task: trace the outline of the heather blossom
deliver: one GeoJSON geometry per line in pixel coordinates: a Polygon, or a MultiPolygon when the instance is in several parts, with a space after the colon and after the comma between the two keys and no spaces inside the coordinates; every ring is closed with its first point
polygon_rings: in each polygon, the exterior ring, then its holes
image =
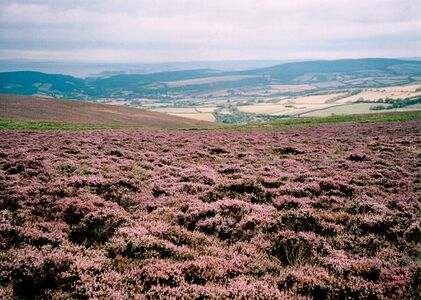
{"type": "Polygon", "coordinates": [[[419,249],[421,240],[419,172],[420,120],[379,124],[349,124],[293,128],[281,131],[126,131],[122,130],[80,131],[5,131],[0,133],[0,297],[6,299],[418,299],[420,287],[419,249]]]}

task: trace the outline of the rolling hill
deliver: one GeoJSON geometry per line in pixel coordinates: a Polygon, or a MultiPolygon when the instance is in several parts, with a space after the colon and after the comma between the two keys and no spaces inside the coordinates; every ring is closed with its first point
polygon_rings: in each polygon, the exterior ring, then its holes
{"type": "Polygon", "coordinates": [[[127,127],[160,128],[179,128],[206,127],[211,125],[211,123],[178,117],[156,112],[152,112],[130,107],[94,103],[68,100],[62,100],[50,99],[42,97],[0,94],[0,119],[15,120],[38,122],[59,122],[69,124],[85,124],[115,126],[127,127]]]}
{"type": "Polygon", "coordinates": [[[350,59],[323,61],[310,61],[287,63],[281,64],[271,67],[242,71],[228,72],[206,69],[191,70],[145,74],[123,74],[111,76],[104,78],[90,78],[82,79],[64,75],[25,71],[0,73],[0,93],[34,95],[41,95],[72,99],[86,99],[115,98],[133,99],[145,97],[170,101],[180,95],[185,98],[193,93],[208,92],[213,92],[223,89],[248,88],[259,86],[267,86],[275,84],[309,84],[325,82],[332,82],[343,87],[349,86],[362,88],[367,87],[383,87],[392,85],[413,83],[421,80],[421,61],[413,61],[394,59],[372,58],[368,59],[350,59]],[[361,79],[361,83],[355,84],[352,80],[357,81],[361,79]]]}
{"type": "Polygon", "coordinates": [[[327,77],[347,76],[352,77],[360,77],[365,75],[370,76],[391,76],[417,74],[421,73],[421,61],[405,61],[397,59],[369,58],[371,59],[348,59],[325,61],[312,61],[287,63],[270,67],[240,72],[236,72],[240,74],[268,76],[272,80],[282,83],[293,83],[299,81],[302,83],[310,83],[316,81],[322,81],[327,80],[327,77]],[[317,78],[299,80],[299,77],[310,74],[315,75],[317,78]]]}
{"type": "Polygon", "coordinates": [[[50,96],[70,98],[70,99],[77,98],[86,98],[90,91],[86,84],[85,80],[66,75],[56,74],[47,74],[39,72],[27,71],[20,71],[16,72],[8,72],[0,73],[0,93],[20,94],[24,95],[45,94],[50,96]]]}

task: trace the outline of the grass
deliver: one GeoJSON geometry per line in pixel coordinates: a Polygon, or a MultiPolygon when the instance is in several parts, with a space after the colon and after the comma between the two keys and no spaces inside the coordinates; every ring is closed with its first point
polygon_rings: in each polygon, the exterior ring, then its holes
{"type": "MultiPolygon", "coordinates": [[[[283,120],[267,122],[244,124],[228,125],[224,125],[207,128],[185,128],[188,130],[237,130],[273,130],[297,127],[317,125],[346,123],[357,124],[377,122],[404,121],[419,119],[421,118],[421,111],[412,111],[410,112],[404,112],[382,113],[359,115],[345,115],[326,117],[321,117],[303,118],[305,117],[287,119],[283,120]]],[[[111,125],[76,124],[56,122],[37,122],[20,120],[0,119],[0,130],[90,130],[113,129],[147,129],[142,127],[111,125]]]]}
{"type": "Polygon", "coordinates": [[[34,121],[20,120],[6,119],[0,118],[0,130],[68,130],[72,131],[89,130],[153,130],[206,130],[207,128],[192,127],[186,128],[174,128],[170,127],[161,129],[138,126],[126,125],[87,124],[56,122],[40,122],[34,121]]]}
{"type": "Polygon", "coordinates": [[[39,122],[19,120],[4,119],[0,119],[0,130],[87,130],[110,129],[122,129],[122,126],[104,125],[82,124],[76,124],[56,122],[39,122]]]}
{"type": "Polygon", "coordinates": [[[409,112],[401,112],[355,115],[341,115],[328,117],[294,118],[276,121],[257,123],[246,124],[228,125],[219,127],[219,129],[245,130],[256,129],[280,129],[296,127],[329,124],[339,124],[343,123],[352,124],[357,124],[381,122],[400,121],[407,121],[421,118],[421,111],[413,111],[409,112]]]}

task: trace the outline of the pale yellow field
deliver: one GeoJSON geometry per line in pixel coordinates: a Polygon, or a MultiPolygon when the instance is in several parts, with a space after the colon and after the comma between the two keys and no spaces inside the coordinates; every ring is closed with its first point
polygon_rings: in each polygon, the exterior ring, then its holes
{"type": "Polygon", "coordinates": [[[212,113],[168,113],[171,115],[187,118],[198,120],[213,122],[215,122],[216,121],[212,113]]]}
{"type": "Polygon", "coordinates": [[[403,99],[408,97],[421,96],[421,91],[415,91],[419,88],[421,88],[421,85],[411,85],[409,86],[401,86],[380,88],[366,89],[360,93],[349,97],[338,100],[337,103],[343,103],[354,102],[360,100],[375,101],[381,99],[389,98],[394,99],[403,99]]]}
{"type": "Polygon", "coordinates": [[[286,104],[262,104],[243,106],[237,107],[240,111],[248,113],[265,114],[277,115],[292,114],[296,114],[318,109],[330,107],[336,104],[330,104],[318,103],[310,104],[294,104],[290,105],[286,104]]]}
{"type": "Polygon", "coordinates": [[[272,114],[285,109],[285,105],[273,104],[257,104],[255,105],[251,105],[239,106],[238,109],[242,112],[248,113],[267,114],[272,114]]]}
{"type": "MultiPolygon", "coordinates": [[[[308,96],[295,98],[291,98],[287,99],[289,103],[290,102],[296,104],[322,104],[334,99],[335,98],[344,96],[348,93],[331,93],[333,94],[316,95],[312,96],[308,96]]],[[[284,100],[280,100],[285,103],[285,98],[284,100]]]]}
{"type": "Polygon", "coordinates": [[[329,108],[334,106],[336,105],[328,104],[317,104],[315,105],[299,106],[291,107],[287,107],[274,113],[271,114],[274,115],[294,115],[308,113],[308,112],[316,110],[329,108]]]}
{"type": "Polygon", "coordinates": [[[207,121],[214,122],[216,121],[212,113],[216,108],[217,107],[213,107],[209,106],[210,107],[172,107],[152,109],[150,110],[169,114],[170,115],[178,116],[191,119],[207,121]]]}
{"type": "Polygon", "coordinates": [[[164,108],[150,109],[153,111],[168,113],[181,114],[182,114],[193,113],[191,114],[197,113],[196,109],[193,107],[184,108],[174,107],[167,107],[169,108],[164,108]]]}

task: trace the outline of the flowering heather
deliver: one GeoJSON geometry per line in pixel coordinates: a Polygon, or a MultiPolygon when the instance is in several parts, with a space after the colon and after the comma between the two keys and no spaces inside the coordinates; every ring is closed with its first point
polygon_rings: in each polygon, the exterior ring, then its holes
{"type": "Polygon", "coordinates": [[[100,131],[67,132],[0,131],[0,262],[1,298],[10,299],[331,299],[415,299],[420,296],[421,268],[419,263],[421,234],[420,214],[421,120],[403,122],[375,124],[321,126],[275,131],[100,131]]]}

